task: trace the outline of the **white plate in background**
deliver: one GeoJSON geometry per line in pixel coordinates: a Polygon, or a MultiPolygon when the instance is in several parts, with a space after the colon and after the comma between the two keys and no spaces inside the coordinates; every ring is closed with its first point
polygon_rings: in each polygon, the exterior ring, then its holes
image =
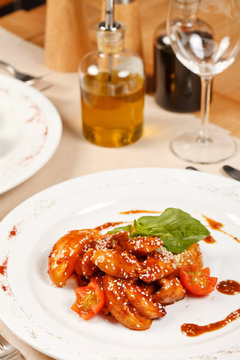
{"type": "Polygon", "coordinates": [[[0,75],[0,194],[1,194],[13,188],[26,180],[36,173],[39,169],[43,167],[52,156],[56,150],[60,140],[62,132],[62,125],[60,117],[57,111],[51,102],[42,94],[37,90],[30,86],[16,79],[6,76],[0,75]]]}

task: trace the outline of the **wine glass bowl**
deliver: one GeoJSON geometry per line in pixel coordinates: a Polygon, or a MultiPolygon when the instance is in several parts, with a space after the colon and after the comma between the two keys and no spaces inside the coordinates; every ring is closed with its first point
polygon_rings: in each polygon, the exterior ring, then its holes
{"type": "Polygon", "coordinates": [[[178,51],[178,58],[180,58],[182,63],[193,72],[199,75],[204,76],[215,75],[223,71],[234,62],[236,54],[232,50],[230,47],[230,40],[228,36],[224,36],[219,42],[216,41],[211,27],[203,21],[196,19],[197,20],[185,27],[177,23],[172,25],[172,38],[175,38],[173,47],[176,53],[178,51]]]}
{"type": "Polygon", "coordinates": [[[233,63],[240,50],[240,0],[171,0],[167,24],[168,32],[172,47],[179,61],[190,70],[201,77],[202,88],[201,105],[201,125],[199,131],[192,130],[179,136],[172,141],[170,146],[173,152],[182,159],[197,163],[215,163],[223,160],[229,157],[235,152],[236,146],[234,139],[222,129],[214,129],[213,133],[208,125],[209,107],[212,78],[226,69],[233,63]]]}

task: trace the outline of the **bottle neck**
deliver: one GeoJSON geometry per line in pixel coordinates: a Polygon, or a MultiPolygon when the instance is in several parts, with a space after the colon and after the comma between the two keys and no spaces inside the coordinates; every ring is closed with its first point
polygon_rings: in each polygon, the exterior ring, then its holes
{"type": "Polygon", "coordinates": [[[199,0],[176,0],[176,14],[177,18],[186,23],[190,22],[196,18],[196,14],[199,6],[199,0]]]}

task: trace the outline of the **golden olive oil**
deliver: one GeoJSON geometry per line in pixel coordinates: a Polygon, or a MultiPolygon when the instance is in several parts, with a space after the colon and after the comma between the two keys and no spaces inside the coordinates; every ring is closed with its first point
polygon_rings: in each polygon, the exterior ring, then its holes
{"type": "Polygon", "coordinates": [[[101,146],[110,147],[118,147],[133,143],[141,137],[143,129],[143,118],[144,96],[145,90],[144,79],[137,74],[130,73],[127,71],[115,70],[110,73],[106,72],[100,72],[96,75],[87,74],[82,78],[81,95],[83,133],[86,138],[93,143],[101,146]]]}

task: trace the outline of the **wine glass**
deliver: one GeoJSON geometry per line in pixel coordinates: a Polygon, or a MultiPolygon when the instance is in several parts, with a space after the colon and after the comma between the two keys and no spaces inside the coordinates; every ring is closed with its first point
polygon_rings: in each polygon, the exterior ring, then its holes
{"type": "Polygon", "coordinates": [[[195,163],[200,163],[205,164],[216,163],[228,158],[235,152],[236,148],[235,140],[224,130],[216,127],[213,129],[208,126],[211,87],[213,76],[223,71],[233,63],[240,50],[240,0],[171,0],[169,8],[169,13],[167,23],[168,34],[174,52],[179,61],[190,70],[201,77],[201,124],[199,130],[191,130],[178,136],[171,141],[170,147],[174,154],[180,158],[195,163]]]}

